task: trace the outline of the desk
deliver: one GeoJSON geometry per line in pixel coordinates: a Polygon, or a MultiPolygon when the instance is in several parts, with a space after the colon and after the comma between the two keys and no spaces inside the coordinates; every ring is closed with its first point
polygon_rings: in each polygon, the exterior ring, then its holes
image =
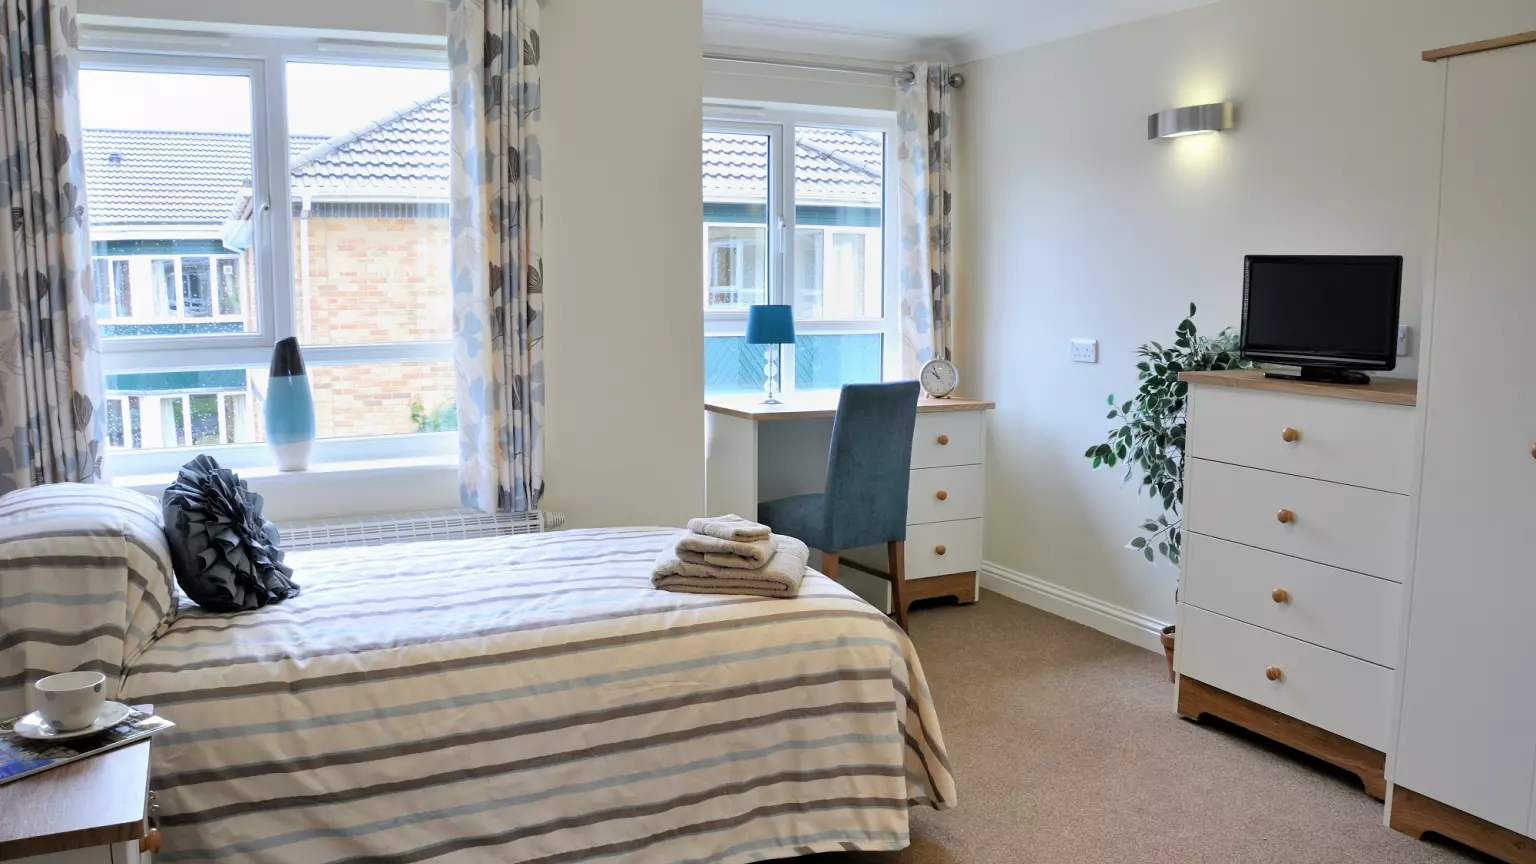
{"type": "MultiPolygon", "coordinates": [[[[977,573],[981,563],[984,495],[985,411],[994,407],[992,402],[956,398],[934,399],[920,397],[911,465],[905,569],[910,600],[951,595],[970,603],[977,598],[977,573]]],[[[763,405],[760,393],[706,397],[707,512],[714,515],[733,513],[755,520],[758,502],[823,490],[833,421],[840,393],[836,390],[789,394],[780,405],[763,405]]],[[[886,569],[884,547],[844,551],[840,559],[851,566],[840,574],[841,581],[878,607],[891,612],[888,583],[858,570],[886,569]]]]}

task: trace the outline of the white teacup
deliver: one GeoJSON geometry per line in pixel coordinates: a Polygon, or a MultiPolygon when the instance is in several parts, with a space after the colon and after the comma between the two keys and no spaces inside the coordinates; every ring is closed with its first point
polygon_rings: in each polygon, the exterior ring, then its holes
{"type": "Polygon", "coordinates": [[[106,699],[105,688],[106,676],[99,672],[70,672],[46,677],[37,681],[34,686],[38,694],[39,712],[45,721],[55,730],[61,732],[75,731],[90,726],[102,712],[106,699]]]}

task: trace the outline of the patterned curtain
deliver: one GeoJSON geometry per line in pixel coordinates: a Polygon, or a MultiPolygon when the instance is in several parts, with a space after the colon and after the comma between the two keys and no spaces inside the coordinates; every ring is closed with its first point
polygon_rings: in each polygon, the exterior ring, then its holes
{"type": "Polygon", "coordinates": [[[465,505],[487,511],[524,512],[537,508],[544,488],[542,430],[544,407],[542,264],[543,211],[539,141],[540,107],[538,0],[449,0],[449,45],[452,87],[451,225],[455,378],[459,421],[461,493],[465,505]]]}
{"type": "Polygon", "coordinates": [[[100,476],[105,428],[100,368],[91,289],[77,85],[78,43],[75,0],[0,0],[0,154],[0,198],[9,204],[10,242],[0,241],[0,494],[22,487],[66,481],[89,482],[100,476]]]}
{"type": "Polygon", "coordinates": [[[899,190],[898,201],[903,377],[917,378],[922,365],[932,358],[950,359],[954,335],[953,306],[951,288],[951,215],[953,186],[950,65],[935,63],[918,63],[903,67],[914,74],[913,81],[900,84],[898,111],[899,141],[899,190]]]}

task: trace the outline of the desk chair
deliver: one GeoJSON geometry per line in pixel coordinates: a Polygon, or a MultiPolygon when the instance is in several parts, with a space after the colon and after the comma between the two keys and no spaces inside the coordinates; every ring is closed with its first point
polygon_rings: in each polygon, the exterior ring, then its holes
{"type": "Polygon", "coordinates": [[[893,604],[898,625],[907,629],[907,611],[904,596],[904,549],[912,446],[919,390],[916,380],[843,386],[833,427],[824,492],[793,496],[758,504],[759,520],[777,533],[792,536],[821,551],[821,572],[836,581],[840,551],[883,543],[887,544],[889,572],[882,575],[892,583],[893,604]]]}

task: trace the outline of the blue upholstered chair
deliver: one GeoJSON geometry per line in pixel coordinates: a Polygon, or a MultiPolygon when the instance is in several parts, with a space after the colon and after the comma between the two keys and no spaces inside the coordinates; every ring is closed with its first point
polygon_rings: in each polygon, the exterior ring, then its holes
{"type": "Polygon", "coordinates": [[[883,543],[887,545],[893,600],[897,623],[906,630],[906,604],[903,597],[905,539],[911,455],[919,390],[916,380],[887,383],[846,385],[842,390],[832,432],[825,491],[774,500],[759,504],[759,520],[778,533],[791,536],[822,552],[820,571],[835,580],[838,574],[838,556],[841,551],[883,543]]]}

